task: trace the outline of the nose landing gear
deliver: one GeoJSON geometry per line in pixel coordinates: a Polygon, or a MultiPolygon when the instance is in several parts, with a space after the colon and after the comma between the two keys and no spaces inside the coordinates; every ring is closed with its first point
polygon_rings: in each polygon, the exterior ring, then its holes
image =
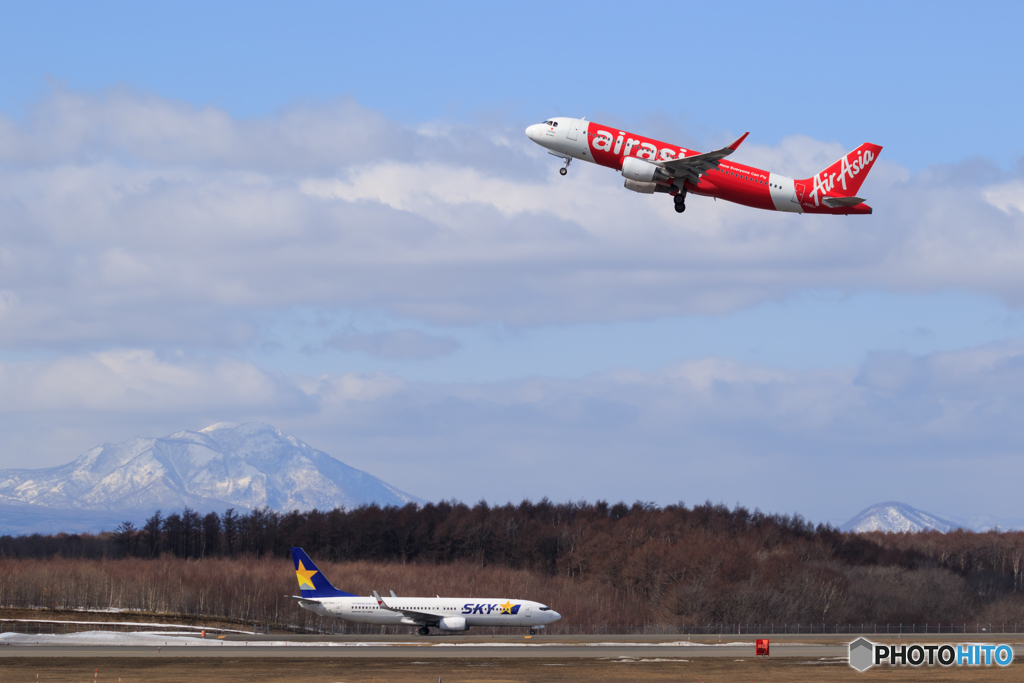
{"type": "Polygon", "coordinates": [[[675,210],[678,213],[683,213],[685,210],[685,192],[680,192],[674,196],[674,200],[675,210]]]}
{"type": "Polygon", "coordinates": [[[571,157],[567,157],[566,160],[565,166],[559,170],[560,175],[564,176],[567,175],[568,170],[567,170],[569,165],[571,161],[571,157]]]}

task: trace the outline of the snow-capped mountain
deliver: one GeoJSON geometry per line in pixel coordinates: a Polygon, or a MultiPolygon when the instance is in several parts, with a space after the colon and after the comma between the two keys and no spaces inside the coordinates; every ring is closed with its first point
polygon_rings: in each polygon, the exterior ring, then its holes
{"type": "Polygon", "coordinates": [[[945,533],[962,526],[900,502],[884,502],[872,506],[862,511],[840,527],[842,531],[864,532],[871,531],[896,532],[914,532],[934,529],[945,533]]]}
{"type": "Polygon", "coordinates": [[[375,503],[382,505],[403,505],[418,499],[365,472],[353,468],[270,425],[256,422],[238,425],[218,423],[197,432],[183,431],[161,438],[134,438],[122,443],[97,446],[64,466],[34,470],[0,470],[0,509],[46,509],[50,515],[58,510],[101,511],[176,511],[188,506],[198,510],[251,509],[267,505],[278,511],[321,509],[375,503]]]}

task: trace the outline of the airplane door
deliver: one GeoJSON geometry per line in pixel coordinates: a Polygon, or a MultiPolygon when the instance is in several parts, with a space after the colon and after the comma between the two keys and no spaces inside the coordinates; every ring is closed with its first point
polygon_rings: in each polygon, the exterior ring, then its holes
{"type": "Polygon", "coordinates": [[[525,616],[529,619],[532,615],[532,606],[528,605],[527,605],[525,609],[525,616]]]}
{"type": "Polygon", "coordinates": [[[802,183],[795,183],[796,197],[795,202],[802,204],[804,200],[806,190],[805,189],[805,185],[802,183]]]}
{"type": "Polygon", "coordinates": [[[571,141],[576,141],[580,127],[582,122],[578,119],[574,119],[571,124],[567,135],[567,139],[571,141]]]}

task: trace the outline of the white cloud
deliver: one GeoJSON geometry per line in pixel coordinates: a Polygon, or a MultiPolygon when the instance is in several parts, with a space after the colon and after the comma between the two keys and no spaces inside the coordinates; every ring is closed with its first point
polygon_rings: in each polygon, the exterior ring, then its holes
{"type": "Polygon", "coordinates": [[[983,193],[986,200],[1000,210],[1012,215],[1012,211],[1024,212],[1024,182],[1017,180],[990,186],[983,193]]]}
{"type": "MultiPolygon", "coordinates": [[[[863,188],[877,214],[855,218],[779,215],[694,197],[686,214],[678,216],[664,197],[630,194],[613,171],[577,163],[565,179],[556,174],[557,164],[516,130],[436,124],[404,127],[350,101],[288,110],[274,117],[237,120],[222,112],[122,90],[93,94],[55,90],[22,125],[0,119],[0,287],[10,295],[0,342],[5,348],[188,345],[229,347],[260,342],[259,316],[299,306],[367,308],[435,324],[496,322],[514,326],[727,312],[806,289],[925,291],[961,288],[992,294],[1015,306],[1024,302],[1024,215],[1017,208],[1020,180],[985,186],[953,168],[914,175],[883,157],[863,188]]],[[[842,151],[838,145],[795,136],[772,148],[747,142],[735,158],[803,176],[833,161],[842,151]]]]}
{"type": "Polygon", "coordinates": [[[253,409],[269,408],[277,411],[305,403],[309,398],[291,382],[261,370],[249,362],[227,358],[212,362],[204,362],[193,359],[186,361],[180,357],[163,357],[151,350],[135,349],[117,349],[76,356],[68,356],[49,361],[24,361],[0,364],[0,409],[7,411],[37,413],[72,411],[120,413],[174,412],[219,409],[223,407],[253,409]]]}
{"type": "Polygon", "coordinates": [[[987,508],[988,499],[1020,481],[1006,462],[1020,457],[1024,434],[1019,418],[1024,404],[1024,341],[919,356],[875,353],[859,368],[795,372],[707,357],[650,372],[624,370],[571,379],[534,378],[496,382],[432,383],[408,381],[383,373],[340,373],[312,377],[280,375],[244,361],[128,349],[0,365],[1,467],[57,465],[98,443],[138,436],[156,436],[221,421],[264,420],[422,497],[435,498],[467,495],[500,501],[525,495],[563,499],[604,496],[674,501],[710,498],[828,517],[836,507],[855,507],[892,489],[925,501],[957,489],[959,510],[1009,514],[987,508]]]}

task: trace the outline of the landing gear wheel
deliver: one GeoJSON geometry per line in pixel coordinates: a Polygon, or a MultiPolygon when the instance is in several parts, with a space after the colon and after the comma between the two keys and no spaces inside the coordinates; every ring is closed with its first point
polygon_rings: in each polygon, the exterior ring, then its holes
{"type": "Polygon", "coordinates": [[[676,203],[675,206],[675,211],[678,213],[682,213],[684,212],[686,207],[684,203],[676,203]]]}
{"type": "Polygon", "coordinates": [[[563,176],[567,175],[567,168],[563,167],[564,168],[559,169],[559,173],[563,176]]]}
{"type": "Polygon", "coordinates": [[[424,636],[430,635],[429,634],[429,628],[424,626],[418,629],[418,631],[419,635],[424,636]]]}
{"type": "Polygon", "coordinates": [[[536,635],[536,630],[534,629],[530,629],[529,633],[531,636],[536,635]]]}

